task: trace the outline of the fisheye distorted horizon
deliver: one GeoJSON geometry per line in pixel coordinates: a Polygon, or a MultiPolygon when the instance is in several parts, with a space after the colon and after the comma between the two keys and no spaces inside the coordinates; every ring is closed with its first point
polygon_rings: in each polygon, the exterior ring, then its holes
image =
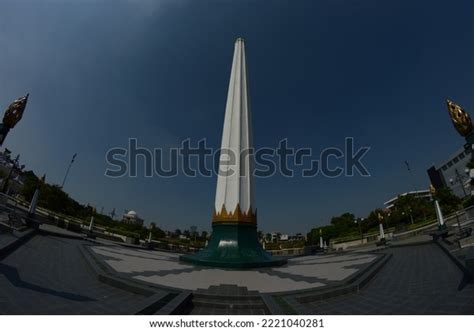
{"type": "Polygon", "coordinates": [[[176,176],[171,179],[141,176],[105,177],[107,151],[115,147],[126,148],[130,138],[136,138],[144,148],[177,148],[188,138],[195,142],[205,139],[210,148],[219,149],[235,38],[243,37],[245,41],[255,149],[277,145],[285,138],[293,148],[311,148],[316,156],[328,147],[344,149],[346,137],[353,137],[357,148],[367,146],[370,150],[363,160],[371,176],[285,176],[280,173],[256,180],[256,200],[259,212],[259,226],[263,231],[306,232],[311,228],[329,222],[330,217],[347,212],[362,216],[398,193],[427,188],[430,182],[425,170],[455,151],[464,143],[451,126],[444,99],[452,99],[470,111],[474,111],[472,88],[474,82],[473,5],[470,1],[457,1],[447,6],[443,1],[300,1],[296,4],[288,1],[126,1],[70,2],[25,0],[0,2],[0,106],[4,108],[14,99],[29,92],[30,100],[22,121],[3,145],[21,156],[21,161],[38,174],[46,173],[49,181],[60,184],[71,156],[78,154],[64,190],[79,202],[110,210],[134,209],[146,220],[168,230],[196,225],[200,230],[209,230],[217,176],[176,176]],[[405,161],[409,162],[412,173],[407,172],[405,161]]]}

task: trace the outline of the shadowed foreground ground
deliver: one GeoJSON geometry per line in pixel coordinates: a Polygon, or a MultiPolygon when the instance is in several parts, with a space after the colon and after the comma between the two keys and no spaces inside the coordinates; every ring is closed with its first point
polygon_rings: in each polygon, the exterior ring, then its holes
{"type": "MultiPolygon", "coordinates": [[[[80,253],[78,247],[84,241],[50,236],[37,235],[6,257],[0,261],[0,314],[131,314],[145,297],[101,283],[89,269],[80,253]]],[[[458,290],[463,278],[462,273],[440,248],[434,244],[387,249],[393,256],[379,272],[360,293],[348,295],[291,307],[300,313],[327,314],[474,314],[474,284],[469,284],[458,290]]],[[[201,306],[190,310],[192,314],[211,314],[230,313],[226,310],[220,311],[214,307],[201,306]]],[[[324,264],[313,266],[317,268],[324,268],[324,264]]]]}
{"type": "Polygon", "coordinates": [[[109,286],[98,281],[94,275],[90,272],[76,246],[82,244],[79,240],[37,235],[0,262],[0,313],[5,314],[116,314],[129,312],[143,297],[109,286]]]}
{"type": "Polygon", "coordinates": [[[463,274],[458,268],[439,247],[434,244],[395,248],[388,250],[394,254],[392,258],[359,294],[343,296],[305,305],[308,310],[315,314],[474,314],[474,284],[469,284],[458,292],[458,288],[463,278],[463,274]]]}

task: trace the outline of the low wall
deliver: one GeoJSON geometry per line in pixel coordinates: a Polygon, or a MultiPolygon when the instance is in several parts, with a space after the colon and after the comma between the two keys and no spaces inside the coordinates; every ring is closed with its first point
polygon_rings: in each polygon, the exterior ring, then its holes
{"type": "Polygon", "coordinates": [[[471,236],[463,239],[460,239],[459,242],[460,248],[474,247],[474,237],[472,234],[471,236]]]}
{"type": "MultiPolygon", "coordinates": [[[[330,242],[330,249],[338,251],[343,250],[347,250],[348,248],[362,246],[360,245],[365,245],[376,242],[380,240],[380,235],[378,234],[372,234],[370,235],[364,235],[364,237],[359,239],[352,240],[341,242],[330,242]]],[[[386,232],[385,234],[384,232],[386,240],[390,240],[393,238],[394,234],[393,232],[386,232]]]]}
{"type": "Polygon", "coordinates": [[[303,247],[299,247],[301,248],[290,248],[275,250],[267,250],[267,252],[274,256],[295,256],[304,255],[305,253],[305,248],[303,247]]]}
{"type": "Polygon", "coordinates": [[[351,247],[353,247],[367,244],[368,242],[367,238],[363,238],[359,239],[345,242],[337,243],[330,243],[330,245],[331,249],[336,250],[345,250],[351,247]]]}

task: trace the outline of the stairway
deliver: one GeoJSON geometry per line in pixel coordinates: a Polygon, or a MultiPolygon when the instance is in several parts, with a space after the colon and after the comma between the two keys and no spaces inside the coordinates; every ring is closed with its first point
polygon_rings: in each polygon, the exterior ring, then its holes
{"type": "Polygon", "coordinates": [[[270,314],[258,291],[250,291],[245,287],[241,287],[234,285],[221,285],[219,286],[211,286],[207,289],[199,289],[193,293],[192,306],[190,313],[194,315],[199,314],[205,315],[209,314],[216,315],[234,315],[243,314],[247,315],[260,314],[258,315],[270,314]]]}

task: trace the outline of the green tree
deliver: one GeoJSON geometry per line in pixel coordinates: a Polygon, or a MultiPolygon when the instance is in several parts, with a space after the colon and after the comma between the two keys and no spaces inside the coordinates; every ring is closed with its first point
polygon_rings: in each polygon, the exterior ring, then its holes
{"type": "MultiPolygon", "coordinates": [[[[118,232],[129,235],[134,234],[144,239],[148,237],[150,230],[139,224],[128,224],[121,222],[114,221],[110,216],[98,213],[91,205],[82,205],[72,198],[57,185],[53,185],[46,183],[41,187],[41,192],[38,205],[54,212],[82,219],[87,225],[91,216],[94,216],[96,225],[102,226],[113,232],[118,232]]],[[[23,173],[24,185],[21,193],[26,201],[31,201],[40,179],[31,171],[27,171],[23,173]]],[[[160,238],[165,236],[165,233],[153,223],[151,223],[153,238],[160,238]]]]}
{"type": "Polygon", "coordinates": [[[269,243],[270,242],[272,241],[272,237],[271,233],[266,233],[265,236],[265,241],[269,243]]]}
{"type": "Polygon", "coordinates": [[[361,229],[363,233],[367,233],[375,231],[379,228],[379,224],[381,220],[383,220],[382,221],[386,227],[391,225],[390,224],[390,220],[388,216],[385,212],[385,211],[379,208],[377,208],[369,213],[369,214],[361,223],[361,229]]]}
{"type": "Polygon", "coordinates": [[[330,229],[326,229],[326,232],[337,237],[345,236],[349,236],[358,233],[358,226],[354,214],[347,212],[339,216],[331,218],[331,224],[334,227],[330,229]]]}
{"type": "Polygon", "coordinates": [[[443,213],[447,213],[448,214],[458,210],[461,204],[462,200],[458,197],[454,195],[451,189],[447,187],[443,187],[436,190],[435,197],[439,202],[443,213]]]}
{"type": "Polygon", "coordinates": [[[155,222],[150,222],[149,231],[150,232],[152,233],[152,237],[155,239],[162,238],[166,235],[164,231],[157,226],[155,222]]]}
{"type": "Polygon", "coordinates": [[[434,210],[433,203],[428,200],[427,199],[412,195],[406,195],[402,196],[399,196],[395,202],[390,214],[389,220],[390,226],[394,226],[400,228],[404,225],[410,224],[413,220],[414,223],[434,218],[434,210]]]}

